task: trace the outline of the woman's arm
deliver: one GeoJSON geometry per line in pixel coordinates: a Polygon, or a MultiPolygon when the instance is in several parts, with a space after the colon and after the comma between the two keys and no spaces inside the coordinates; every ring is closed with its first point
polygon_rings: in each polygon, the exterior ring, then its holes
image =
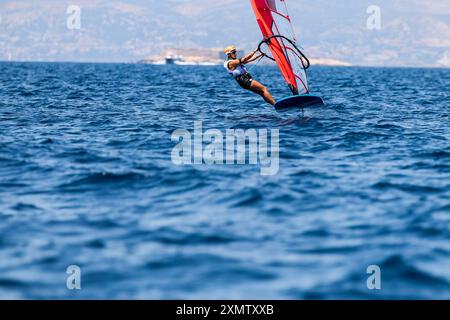
{"type": "Polygon", "coordinates": [[[263,55],[261,54],[255,56],[257,50],[254,51],[240,59],[232,60],[228,62],[228,66],[230,70],[232,70],[236,69],[239,64],[247,64],[254,61],[258,59],[263,55]]]}
{"type": "Polygon", "coordinates": [[[253,61],[257,59],[256,57],[256,59],[252,59],[255,55],[258,50],[256,50],[252,52],[240,59],[242,64],[246,64],[253,61]]]}
{"type": "Polygon", "coordinates": [[[250,63],[257,60],[263,56],[264,55],[260,54],[258,55],[257,55],[252,58],[245,63],[250,63]]]}

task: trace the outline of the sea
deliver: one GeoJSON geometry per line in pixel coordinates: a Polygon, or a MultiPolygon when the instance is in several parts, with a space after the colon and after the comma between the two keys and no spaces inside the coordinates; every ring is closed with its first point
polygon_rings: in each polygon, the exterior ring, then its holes
{"type": "MultiPolygon", "coordinates": [[[[326,106],[278,112],[258,96],[240,88],[221,66],[161,66],[126,64],[36,63],[2,62],[0,66],[0,299],[406,299],[450,299],[450,69],[432,69],[311,66],[309,73],[311,91],[323,97],[326,106]],[[269,140],[271,160],[278,162],[271,174],[263,174],[263,162],[220,163],[201,160],[178,162],[176,156],[189,156],[189,150],[178,153],[181,142],[195,149],[195,128],[201,126],[200,139],[212,131],[217,147],[229,129],[249,134],[241,145],[249,154],[262,151],[251,148],[250,135],[269,140]]],[[[277,100],[291,95],[276,67],[256,66],[250,70],[254,78],[267,86],[277,100]]]]}

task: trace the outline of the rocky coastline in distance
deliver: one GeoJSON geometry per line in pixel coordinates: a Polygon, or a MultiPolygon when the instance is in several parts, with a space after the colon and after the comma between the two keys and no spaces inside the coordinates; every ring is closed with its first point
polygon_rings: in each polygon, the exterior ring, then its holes
{"type": "MultiPolygon", "coordinates": [[[[160,55],[152,56],[138,61],[137,64],[170,65],[203,65],[207,66],[218,65],[222,65],[227,58],[220,48],[191,48],[187,49],[175,48],[170,48],[162,51],[160,55]]],[[[336,66],[351,66],[351,64],[347,62],[330,58],[310,58],[311,65],[336,66]]],[[[270,65],[274,63],[267,59],[266,59],[260,62],[263,65],[270,65]]],[[[242,51],[238,53],[241,56],[246,53],[242,51]]]]}

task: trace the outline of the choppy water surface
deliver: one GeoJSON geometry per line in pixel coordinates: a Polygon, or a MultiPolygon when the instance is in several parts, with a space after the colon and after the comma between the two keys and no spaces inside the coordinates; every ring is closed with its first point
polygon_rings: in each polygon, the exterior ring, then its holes
{"type": "MultiPolygon", "coordinates": [[[[277,113],[257,96],[241,90],[221,67],[200,67],[127,65],[2,63],[0,77],[0,298],[123,298],[152,299],[242,298],[309,299],[450,298],[450,117],[449,99],[450,69],[311,68],[312,90],[324,96],[326,108],[310,108],[303,113],[277,113]],[[258,166],[244,165],[214,166],[175,166],[171,160],[171,133],[178,128],[193,130],[194,121],[203,121],[204,129],[280,129],[280,170],[276,176],[261,176],[258,166]],[[82,269],[82,291],[75,292],[66,289],[66,267],[77,264],[82,269]],[[382,291],[369,291],[366,286],[368,265],[379,265],[382,272],[382,291]]],[[[275,67],[257,67],[252,72],[257,79],[268,85],[278,99],[288,93],[275,67]]]]}

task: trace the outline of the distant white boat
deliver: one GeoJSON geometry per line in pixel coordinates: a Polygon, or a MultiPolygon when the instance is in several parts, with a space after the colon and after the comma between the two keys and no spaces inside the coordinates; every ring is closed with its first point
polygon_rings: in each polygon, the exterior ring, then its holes
{"type": "Polygon", "coordinates": [[[212,66],[221,65],[220,61],[198,61],[198,59],[195,60],[197,61],[186,61],[183,56],[177,56],[170,54],[169,54],[162,60],[158,60],[152,59],[142,60],[137,63],[139,63],[155,65],[170,65],[191,66],[212,66]]]}
{"type": "Polygon", "coordinates": [[[219,63],[209,62],[202,62],[198,63],[198,65],[205,66],[213,66],[220,65],[219,63]]]}
{"type": "Polygon", "coordinates": [[[172,65],[189,66],[214,66],[219,64],[212,62],[198,62],[192,61],[176,60],[167,62],[167,58],[166,60],[166,64],[172,65]]]}

